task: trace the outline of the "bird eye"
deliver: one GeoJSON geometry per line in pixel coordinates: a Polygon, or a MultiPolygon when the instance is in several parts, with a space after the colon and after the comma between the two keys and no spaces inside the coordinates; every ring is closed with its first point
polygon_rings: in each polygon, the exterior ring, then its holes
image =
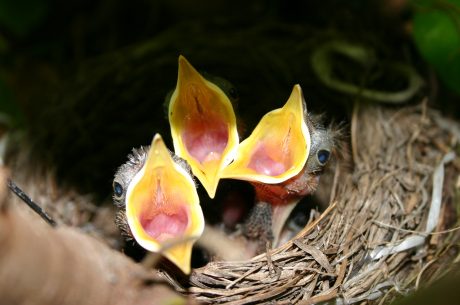
{"type": "Polygon", "coordinates": [[[317,158],[319,162],[321,165],[325,165],[328,160],[330,156],[330,152],[327,150],[321,149],[323,150],[319,150],[317,154],[317,158]]]}
{"type": "Polygon", "coordinates": [[[123,188],[120,183],[116,182],[114,182],[113,187],[115,196],[119,198],[123,195],[123,188]]]}

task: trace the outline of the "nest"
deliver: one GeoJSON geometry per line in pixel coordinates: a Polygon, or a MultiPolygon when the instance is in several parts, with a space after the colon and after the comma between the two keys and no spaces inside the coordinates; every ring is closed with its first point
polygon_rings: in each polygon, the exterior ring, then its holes
{"type": "Polygon", "coordinates": [[[279,304],[314,304],[333,299],[339,304],[353,304],[365,301],[377,301],[385,303],[441,276],[457,252],[447,251],[457,237],[455,230],[446,230],[457,221],[454,183],[459,171],[458,161],[453,152],[459,140],[458,126],[444,119],[434,111],[426,109],[424,105],[404,108],[362,107],[354,111],[351,127],[353,170],[347,170],[339,162],[335,168],[335,176],[330,186],[330,206],[322,213],[313,213],[306,227],[294,238],[280,247],[246,261],[216,261],[194,271],[189,280],[190,287],[185,289],[174,283],[176,288],[204,303],[223,304],[271,304],[275,301],[279,304]],[[441,263],[446,264],[446,268],[439,268],[441,263]]]}

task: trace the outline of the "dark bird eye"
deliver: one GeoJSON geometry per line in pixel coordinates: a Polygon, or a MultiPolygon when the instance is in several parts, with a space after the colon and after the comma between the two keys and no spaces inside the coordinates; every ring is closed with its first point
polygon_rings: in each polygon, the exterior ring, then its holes
{"type": "Polygon", "coordinates": [[[323,150],[319,150],[317,154],[317,158],[320,164],[323,165],[327,162],[330,156],[330,152],[327,150],[321,149],[323,150]]]}
{"type": "Polygon", "coordinates": [[[113,187],[115,196],[117,197],[121,197],[123,194],[123,188],[120,183],[116,182],[114,182],[113,187]]]}

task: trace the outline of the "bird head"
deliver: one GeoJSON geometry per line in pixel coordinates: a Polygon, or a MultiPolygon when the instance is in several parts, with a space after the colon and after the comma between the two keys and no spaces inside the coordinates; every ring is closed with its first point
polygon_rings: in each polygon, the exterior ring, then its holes
{"type": "Polygon", "coordinates": [[[282,108],[271,111],[262,118],[250,136],[239,145],[234,161],[222,171],[221,177],[247,180],[254,186],[256,195],[256,202],[265,202],[270,204],[272,208],[272,221],[271,230],[275,246],[282,229],[290,213],[302,197],[312,193],[316,190],[319,178],[330,156],[333,144],[332,138],[329,131],[323,127],[314,117],[308,114],[300,85],[295,85],[286,104],[282,108]]]}
{"type": "Polygon", "coordinates": [[[262,201],[269,202],[275,205],[282,205],[297,198],[301,198],[312,193],[316,190],[320,177],[330,158],[334,147],[334,137],[330,129],[324,127],[321,123],[319,117],[306,114],[305,118],[311,138],[311,145],[309,151],[307,160],[300,172],[287,180],[276,184],[269,184],[256,181],[252,182],[255,188],[257,200],[262,201]]]}
{"type": "Polygon", "coordinates": [[[272,207],[272,223],[271,227],[273,239],[273,245],[278,246],[283,228],[289,216],[298,203],[302,198],[315,192],[319,182],[320,177],[328,163],[334,148],[334,137],[333,133],[329,128],[325,128],[320,122],[320,118],[310,115],[306,117],[309,128],[311,137],[311,147],[307,161],[302,169],[298,174],[282,183],[269,185],[255,182],[254,184],[256,195],[256,200],[271,203],[272,207]]]}
{"type": "Polygon", "coordinates": [[[305,119],[306,112],[306,108],[301,89],[299,85],[295,85],[287,102],[282,108],[276,109],[268,113],[262,118],[249,137],[239,144],[234,161],[223,170],[221,176],[223,178],[230,178],[250,181],[255,183],[274,184],[282,183],[298,174],[303,168],[307,159],[311,145],[311,141],[307,123],[305,119]]]}
{"type": "Polygon", "coordinates": [[[200,206],[195,184],[190,173],[185,161],[173,155],[166,147],[160,135],[156,134],[150,147],[134,150],[128,161],[118,169],[113,182],[115,204],[122,209],[117,219],[117,223],[125,235],[132,237],[140,245],[148,251],[159,252],[180,268],[187,275],[190,271],[191,252],[193,244],[202,234],[204,227],[204,217],[200,206]]]}
{"type": "Polygon", "coordinates": [[[180,55],[177,84],[170,98],[168,113],[175,153],[189,163],[193,173],[198,179],[206,190],[212,199],[215,195],[221,172],[233,159],[239,142],[235,116],[231,102],[223,90],[214,83],[204,78],[184,57],[180,55]]]}

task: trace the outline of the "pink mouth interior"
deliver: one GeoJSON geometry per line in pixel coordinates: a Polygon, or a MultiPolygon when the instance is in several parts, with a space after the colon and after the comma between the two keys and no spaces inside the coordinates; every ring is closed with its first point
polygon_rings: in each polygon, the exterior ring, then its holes
{"type": "Polygon", "coordinates": [[[257,173],[270,176],[277,176],[285,172],[286,168],[285,164],[277,161],[270,157],[263,145],[262,145],[257,148],[255,152],[251,157],[248,167],[256,171],[257,173]]]}
{"type": "Polygon", "coordinates": [[[222,122],[209,118],[196,122],[192,122],[186,126],[185,130],[182,135],[186,147],[191,156],[192,156],[202,164],[213,160],[217,160],[221,158],[221,156],[227,145],[229,136],[226,124],[222,122]]]}
{"type": "Polygon", "coordinates": [[[182,207],[176,211],[172,213],[159,212],[153,215],[146,213],[140,217],[140,221],[141,225],[146,233],[153,238],[160,242],[168,239],[181,237],[184,233],[188,225],[188,220],[187,213],[182,207]]]}

